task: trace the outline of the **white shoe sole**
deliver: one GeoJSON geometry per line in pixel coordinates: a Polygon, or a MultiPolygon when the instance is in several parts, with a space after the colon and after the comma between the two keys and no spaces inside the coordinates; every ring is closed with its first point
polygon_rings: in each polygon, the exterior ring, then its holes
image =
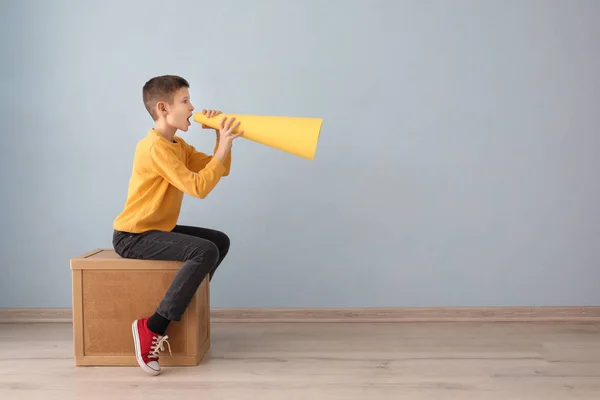
{"type": "Polygon", "coordinates": [[[141,353],[141,347],[139,341],[139,332],[137,326],[137,320],[132,323],[132,332],[134,340],[136,358],[139,365],[143,370],[149,374],[154,375],[158,375],[160,372],[160,370],[156,370],[146,365],[142,358],[141,353]]]}

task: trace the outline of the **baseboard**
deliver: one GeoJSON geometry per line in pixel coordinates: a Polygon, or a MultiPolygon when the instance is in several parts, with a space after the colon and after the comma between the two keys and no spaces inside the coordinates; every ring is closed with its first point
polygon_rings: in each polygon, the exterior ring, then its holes
{"type": "MultiPolygon", "coordinates": [[[[277,322],[311,323],[316,322],[367,322],[372,323],[395,322],[531,322],[535,321],[550,322],[570,321],[575,322],[600,322],[600,306],[575,307],[464,307],[390,308],[245,308],[241,309],[223,308],[212,308],[211,313],[211,322],[217,323],[240,322],[262,323],[277,322]]],[[[72,323],[72,313],[70,308],[22,308],[18,309],[0,308],[0,323],[72,323]]]]}
{"type": "Polygon", "coordinates": [[[600,306],[596,307],[424,307],[402,308],[338,308],[258,309],[213,309],[210,315],[215,322],[368,322],[372,323],[399,322],[475,322],[479,321],[490,322],[515,321],[600,321],[600,306]]]}
{"type": "Polygon", "coordinates": [[[0,323],[68,323],[72,322],[72,310],[69,308],[0,308],[0,323]]]}

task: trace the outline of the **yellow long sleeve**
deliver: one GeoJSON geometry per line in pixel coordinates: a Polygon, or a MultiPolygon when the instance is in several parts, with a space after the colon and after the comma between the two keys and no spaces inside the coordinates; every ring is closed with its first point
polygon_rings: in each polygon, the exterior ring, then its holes
{"type": "Polygon", "coordinates": [[[141,140],[136,147],[132,173],[129,184],[127,197],[123,211],[118,215],[113,224],[114,229],[127,232],[136,233],[152,230],[170,231],[175,227],[179,216],[184,193],[199,198],[205,198],[215,187],[227,171],[226,167],[220,160],[211,157],[198,172],[194,172],[188,168],[191,155],[190,145],[179,137],[175,137],[175,142],[169,142],[157,132],[151,129],[147,137],[141,140]]]}
{"type": "MultiPolygon", "coordinates": [[[[190,170],[194,172],[198,172],[205,167],[210,162],[213,157],[204,153],[196,151],[196,150],[193,146],[188,144],[188,161],[187,166],[190,170]]],[[[223,164],[225,167],[225,171],[222,176],[228,176],[230,172],[231,164],[231,150],[227,155],[223,164]]],[[[219,141],[217,139],[213,152],[214,155],[217,150],[219,145],[219,141]]]]}
{"type": "Polygon", "coordinates": [[[186,164],[178,156],[175,149],[163,145],[159,143],[155,143],[150,149],[150,154],[152,166],[155,172],[163,178],[169,183],[181,191],[192,196],[203,199],[212,191],[223,175],[225,168],[219,159],[213,158],[197,173],[194,172],[187,168],[186,164]]]}

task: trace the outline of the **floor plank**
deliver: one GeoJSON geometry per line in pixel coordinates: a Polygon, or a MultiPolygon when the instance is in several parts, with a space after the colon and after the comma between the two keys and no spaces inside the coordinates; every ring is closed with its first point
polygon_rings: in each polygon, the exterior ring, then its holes
{"type": "Polygon", "coordinates": [[[362,399],[492,399],[545,399],[600,399],[600,322],[528,323],[449,323],[213,323],[212,346],[204,362],[198,367],[168,368],[158,377],[147,377],[139,368],[119,367],[75,367],[73,363],[72,328],[71,324],[0,324],[0,399],[35,400],[108,399],[214,399],[362,399]]]}

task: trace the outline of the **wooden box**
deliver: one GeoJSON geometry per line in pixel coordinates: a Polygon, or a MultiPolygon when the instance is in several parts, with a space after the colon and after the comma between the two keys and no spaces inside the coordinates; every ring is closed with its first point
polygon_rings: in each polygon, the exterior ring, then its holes
{"type": "MultiPolygon", "coordinates": [[[[133,320],[153,314],[182,262],[125,259],[120,257],[113,249],[98,249],[70,260],[72,277],[73,321],[75,364],[79,366],[137,366],[131,327],[133,320]]],[[[198,365],[210,347],[210,314],[209,281],[208,275],[194,296],[181,321],[171,322],[167,331],[172,355],[169,354],[167,345],[160,356],[160,366],[191,366],[198,365]]]]}

